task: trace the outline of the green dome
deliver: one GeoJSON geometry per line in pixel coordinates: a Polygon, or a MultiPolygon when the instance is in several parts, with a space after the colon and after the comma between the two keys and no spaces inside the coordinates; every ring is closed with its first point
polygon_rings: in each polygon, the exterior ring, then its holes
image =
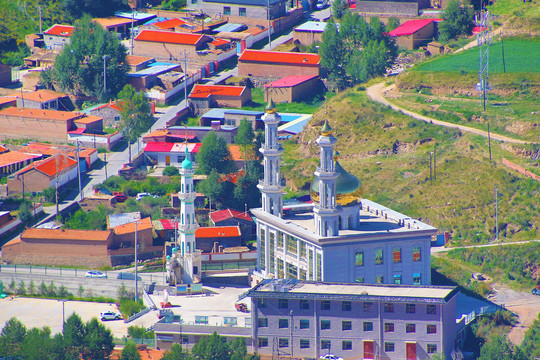
{"type": "Polygon", "coordinates": [[[187,144],[186,147],[185,154],[186,154],[185,158],[181,164],[182,168],[187,170],[191,170],[193,166],[192,162],[189,159],[189,155],[187,147],[187,144]]]}
{"type": "MultiPolygon", "coordinates": [[[[345,206],[357,204],[360,201],[362,193],[361,184],[360,180],[355,176],[349,173],[340,164],[336,159],[335,164],[335,172],[339,174],[336,180],[336,203],[345,206]]],[[[319,202],[319,179],[315,177],[311,187],[311,197],[314,202],[319,202]]]]}

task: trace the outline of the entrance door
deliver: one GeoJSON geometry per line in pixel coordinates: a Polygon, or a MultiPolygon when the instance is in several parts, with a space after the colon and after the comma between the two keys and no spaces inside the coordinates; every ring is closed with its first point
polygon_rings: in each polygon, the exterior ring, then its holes
{"type": "Polygon", "coordinates": [[[415,360],[417,359],[416,354],[416,343],[406,343],[406,359],[409,360],[415,360]]]}
{"type": "Polygon", "coordinates": [[[374,342],[372,341],[364,341],[364,359],[374,359],[374,342]]]}
{"type": "Polygon", "coordinates": [[[170,164],[170,157],[168,154],[165,158],[166,167],[167,166],[171,165],[170,164]]]}

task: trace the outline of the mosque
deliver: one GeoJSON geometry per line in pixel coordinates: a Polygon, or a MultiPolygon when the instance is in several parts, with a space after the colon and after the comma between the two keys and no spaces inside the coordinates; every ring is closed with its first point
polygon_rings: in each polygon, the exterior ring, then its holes
{"type": "Polygon", "coordinates": [[[359,179],[345,170],[341,165],[335,147],[337,140],[329,123],[325,122],[316,141],[320,149],[320,163],[314,172],[315,178],[311,187],[312,203],[287,206],[284,212],[283,197],[284,182],[280,175],[280,159],[283,149],[278,142],[277,131],[280,117],[274,104],[270,102],[262,118],[265,125],[265,141],[260,150],[264,157],[264,177],[258,186],[262,194],[262,208],[251,210],[256,219],[258,256],[257,267],[251,274],[252,283],[271,278],[280,278],[331,282],[430,285],[430,240],[436,233],[436,228],[369,200],[361,198],[361,183],[359,179]]]}

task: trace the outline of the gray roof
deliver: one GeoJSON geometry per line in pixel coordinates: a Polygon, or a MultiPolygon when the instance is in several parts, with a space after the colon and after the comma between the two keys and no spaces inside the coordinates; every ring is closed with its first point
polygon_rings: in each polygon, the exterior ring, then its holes
{"type": "Polygon", "coordinates": [[[115,16],[125,18],[132,19],[132,16],[134,20],[147,20],[155,18],[157,16],[154,14],[150,14],[134,11],[136,12],[124,12],[120,11],[115,13],[115,16]]]}
{"type": "Polygon", "coordinates": [[[305,23],[300,25],[299,26],[294,28],[295,31],[301,31],[320,32],[324,32],[326,27],[327,22],[321,22],[309,21],[305,23]]]}
{"type": "Polygon", "coordinates": [[[141,220],[141,216],[140,212],[132,212],[130,213],[129,213],[112,214],[108,216],[108,228],[111,229],[115,228],[115,227],[129,223],[132,223],[136,221],[141,220]]]}
{"type": "Polygon", "coordinates": [[[213,108],[208,111],[203,115],[200,117],[205,118],[210,118],[221,119],[225,118],[226,113],[227,114],[236,115],[257,116],[261,116],[265,113],[264,112],[247,110],[233,109],[213,108]]]}
{"type": "Polygon", "coordinates": [[[285,3],[286,1],[287,0],[203,0],[204,2],[217,3],[221,3],[225,5],[245,5],[258,6],[262,6],[266,7],[268,5],[268,1],[272,5],[279,3],[285,3]]]}

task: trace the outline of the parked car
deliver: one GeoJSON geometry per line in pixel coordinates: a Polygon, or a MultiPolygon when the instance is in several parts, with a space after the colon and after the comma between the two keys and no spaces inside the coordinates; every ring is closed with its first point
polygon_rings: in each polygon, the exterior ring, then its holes
{"type": "Polygon", "coordinates": [[[321,358],[319,359],[328,360],[343,360],[343,358],[336,356],[332,354],[327,354],[319,357],[321,358]]]}
{"type": "Polygon", "coordinates": [[[151,194],[149,193],[144,192],[142,193],[138,193],[136,196],[136,200],[139,201],[143,198],[151,196],[151,194]]]}
{"type": "Polygon", "coordinates": [[[246,312],[247,314],[248,310],[247,305],[244,303],[236,303],[235,306],[236,310],[242,312],[246,312]]]}
{"type": "Polygon", "coordinates": [[[100,312],[100,318],[102,321],[111,320],[117,320],[122,319],[122,315],[119,313],[111,311],[100,312]]]}
{"type": "Polygon", "coordinates": [[[316,4],[316,8],[319,10],[326,8],[328,5],[328,0],[318,0],[316,4]]]}
{"type": "Polygon", "coordinates": [[[540,285],[536,286],[536,287],[532,289],[531,293],[534,295],[539,295],[540,297],[540,285]]]}
{"type": "Polygon", "coordinates": [[[115,196],[116,202],[121,203],[126,201],[128,197],[124,194],[121,192],[116,191],[114,192],[113,193],[114,198],[115,196]]]}
{"type": "MultiPolygon", "coordinates": [[[[135,280],[135,274],[133,273],[119,272],[121,273],[118,273],[117,279],[128,280],[135,280]]],[[[139,276],[137,276],[137,280],[141,280],[143,279],[139,276]]]]}
{"type": "Polygon", "coordinates": [[[86,272],[85,277],[98,278],[107,278],[107,275],[104,273],[100,271],[96,271],[92,270],[86,272]]]}

